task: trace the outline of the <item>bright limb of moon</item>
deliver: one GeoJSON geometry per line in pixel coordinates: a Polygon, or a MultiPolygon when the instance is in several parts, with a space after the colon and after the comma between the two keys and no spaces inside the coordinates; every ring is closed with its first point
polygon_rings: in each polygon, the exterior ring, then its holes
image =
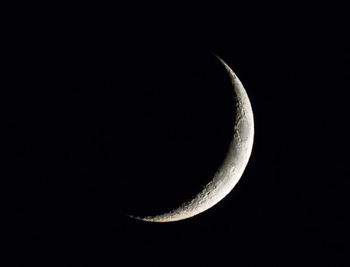
{"type": "Polygon", "coordinates": [[[235,186],[241,177],[249,160],[252,150],[254,134],[254,124],[252,108],[247,94],[242,84],[238,78],[228,65],[219,57],[218,58],[228,72],[235,94],[236,115],[233,134],[233,138],[229,146],[228,151],[224,160],[211,181],[206,185],[202,191],[195,196],[192,200],[185,202],[173,210],[159,215],[142,217],[130,216],[130,217],[144,221],[153,222],[170,222],[182,220],[192,217],[207,210],[212,207],[224,198],[235,186]]]}

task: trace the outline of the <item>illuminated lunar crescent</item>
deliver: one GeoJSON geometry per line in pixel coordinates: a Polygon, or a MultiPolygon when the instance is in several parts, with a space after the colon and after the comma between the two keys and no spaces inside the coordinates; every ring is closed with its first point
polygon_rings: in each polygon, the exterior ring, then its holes
{"type": "Polygon", "coordinates": [[[153,222],[169,222],[183,220],[191,217],[203,212],[216,204],[226,196],[235,186],[241,177],[248,162],[252,150],[254,133],[254,124],[252,108],[247,94],[242,84],[236,75],[224,61],[218,57],[220,61],[224,66],[230,77],[235,94],[236,117],[235,119],[233,139],[230,144],[227,154],[222,164],[212,179],[204,188],[201,192],[196,195],[193,199],[182,204],[177,208],[168,212],[159,215],[142,217],[130,216],[130,217],[144,221],[153,222]]]}

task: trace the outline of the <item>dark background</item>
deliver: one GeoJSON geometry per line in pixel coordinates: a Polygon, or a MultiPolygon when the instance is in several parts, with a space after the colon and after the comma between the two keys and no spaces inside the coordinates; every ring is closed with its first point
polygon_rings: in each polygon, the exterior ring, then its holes
{"type": "Polygon", "coordinates": [[[193,4],[181,7],[169,3],[161,5],[124,5],[95,3],[55,4],[16,4],[1,7],[0,32],[1,39],[0,68],[1,246],[4,262],[96,263],[107,262],[112,265],[181,266],[192,265],[236,266],[242,264],[330,263],[338,265],[349,261],[349,174],[346,166],[349,161],[347,125],[349,77],[348,21],[345,7],[330,5],[245,4],[241,1],[222,6],[193,4]],[[251,158],[240,182],[226,198],[209,210],[188,220],[165,224],[146,223],[130,219],[126,214],[149,215],[164,212],[189,198],[211,179],[224,157],[232,134],[234,114],[233,92],[227,74],[212,53],[223,58],[234,70],[246,88],[253,108],[256,134],[251,158]]]}

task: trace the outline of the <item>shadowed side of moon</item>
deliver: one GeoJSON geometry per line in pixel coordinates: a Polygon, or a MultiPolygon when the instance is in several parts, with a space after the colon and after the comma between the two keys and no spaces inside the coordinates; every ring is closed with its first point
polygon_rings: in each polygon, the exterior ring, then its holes
{"type": "MultiPolygon", "coordinates": [[[[234,94],[230,80],[226,78],[228,74],[216,58],[209,54],[207,56],[192,54],[191,57],[178,55],[173,58],[163,55],[159,57],[153,55],[149,59],[145,58],[136,66],[146,71],[136,77],[130,76],[131,84],[123,83],[126,88],[123,97],[123,103],[117,112],[111,116],[110,126],[119,124],[119,128],[113,129],[112,135],[121,136],[120,140],[113,146],[118,145],[121,149],[120,156],[115,159],[123,167],[116,169],[111,168],[117,178],[118,187],[108,181],[109,186],[103,189],[110,191],[109,195],[116,195],[115,188],[124,188],[118,194],[123,202],[123,211],[127,214],[147,215],[152,214],[159,214],[176,207],[202,190],[204,185],[210,181],[225,157],[229,145],[232,139],[232,131],[234,124],[235,108],[233,104],[234,94]],[[151,66],[147,66],[147,62],[152,62],[151,66]]],[[[118,149],[110,147],[114,152],[118,149]]],[[[115,98],[110,98],[112,103],[115,98]]]]}

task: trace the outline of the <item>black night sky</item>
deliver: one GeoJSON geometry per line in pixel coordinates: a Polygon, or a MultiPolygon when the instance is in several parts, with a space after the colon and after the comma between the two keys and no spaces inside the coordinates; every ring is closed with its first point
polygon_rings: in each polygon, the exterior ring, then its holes
{"type": "Polygon", "coordinates": [[[323,263],[337,266],[349,262],[349,162],[347,124],[350,59],[348,32],[349,22],[340,6],[269,4],[256,4],[240,1],[225,5],[190,4],[180,7],[169,3],[136,5],[103,4],[98,2],[43,4],[30,3],[2,6],[0,10],[0,138],[1,176],[0,259],[3,263],[98,264],[107,263],[112,266],[229,266],[273,264],[277,265],[323,263]],[[255,135],[252,155],[242,178],[229,195],[211,209],[188,220],[165,224],[144,223],[130,218],[126,214],[153,215],[177,206],[198,192],[210,180],[223,159],[232,136],[234,121],[234,94],[227,74],[213,54],[220,56],[240,78],[250,98],[255,118],[255,135]]]}

